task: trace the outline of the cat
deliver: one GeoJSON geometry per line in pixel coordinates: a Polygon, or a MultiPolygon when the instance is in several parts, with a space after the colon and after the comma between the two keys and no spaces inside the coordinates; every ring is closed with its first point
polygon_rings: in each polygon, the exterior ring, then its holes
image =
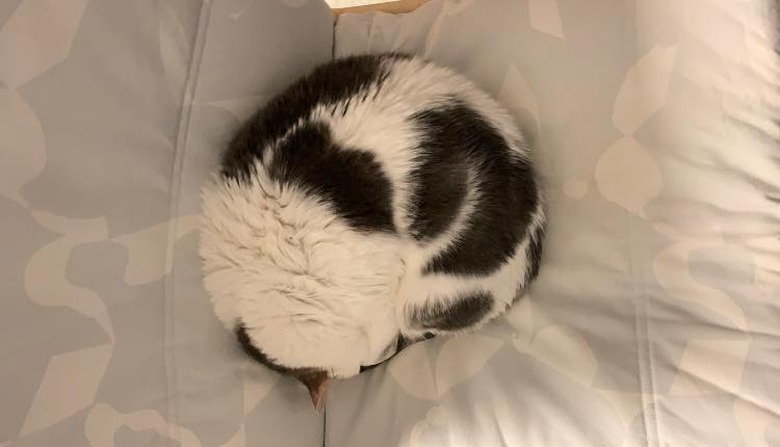
{"type": "Polygon", "coordinates": [[[200,245],[205,285],[219,319],[233,332],[248,355],[276,371],[296,377],[307,386],[316,405],[322,398],[327,379],[350,377],[385,360],[409,343],[425,338],[474,330],[503,312],[522,294],[539,269],[545,222],[542,193],[526,139],[505,109],[463,76],[428,61],[398,53],[348,57],[322,65],[269,102],[238,130],[222,157],[220,171],[202,193],[203,213],[200,245]]]}

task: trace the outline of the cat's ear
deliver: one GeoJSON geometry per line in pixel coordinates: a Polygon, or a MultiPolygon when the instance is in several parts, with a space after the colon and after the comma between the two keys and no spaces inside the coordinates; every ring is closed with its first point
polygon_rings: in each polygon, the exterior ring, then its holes
{"type": "Polygon", "coordinates": [[[313,404],[316,410],[320,411],[324,408],[327,389],[329,381],[328,374],[324,371],[296,371],[291,374],[307,387],[313,404]]]}

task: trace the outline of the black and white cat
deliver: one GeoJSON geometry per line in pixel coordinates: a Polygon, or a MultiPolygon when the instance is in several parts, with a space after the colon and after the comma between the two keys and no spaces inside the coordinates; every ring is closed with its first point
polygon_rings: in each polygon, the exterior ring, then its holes
{"type": "Polygon", "coordinates": [[[430,62],[397,54],[345,58],[319,67],[263,107],[237,133],[223,157],[220,175],[203,192],[203,215],[200,247],[206,286],[218,316],[236,335],[247,353],[273,369],[299,378],[308,386],[316,402],[322,394],[323,384],[328,377],[347,378],[390,357],[402,344],[428,336],[473,330],[506,310],[538,272],[545,217],[540,190],[525,139],[507,112],[463,76],[430,62]]]}

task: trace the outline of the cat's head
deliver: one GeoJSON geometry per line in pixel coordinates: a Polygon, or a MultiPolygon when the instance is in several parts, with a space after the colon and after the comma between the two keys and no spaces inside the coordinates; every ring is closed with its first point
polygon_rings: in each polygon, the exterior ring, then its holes
{"type": "Polygon", "coordinates": [[[203,262],[204,285],[210,296],[217,317],[232,331],[236,332],[245,351],[258,361],[279,372],[297,378],[309,388],[315,403],[321,401],[325,384],[329,378],[345,378],[357,375],[362,367],[380,362],[395,345],[399,330],[394,309],[393,298],[401,272],[396,240],[390,235],[356,231],[320,200],[293,186],[280,187],[259,170],[251,182],[219,180],[204,189],[199,251],[203,262]]]}
{"type": "MultiPolygon", "coordinates": [[[[362,265],[361,259],[350,263],[340,259],[332,275],[312,275],[303,271],[290,271],[276,262],[249,254],[242,263],[224,262],[211,262],[222,257],[207,253],[205,285],[210,294],[216,315],[236,336],[245,353],[258,362],[284,375],[296,378],[307,387],[316,407],[321,405],[328,380],[352,377],[360,373],[362,367],[378,363],[395,353],[399,330],[391,302],[380,289],[371,294],[375,287],[345,287],[350,275],[337,273],[341,270],[359,270],[362,265]]],[[[322,242],[323,252],[333,253],[338,248],[322,242]]],[[[304,250],[311,253],[317,250],[304,250]]]]}
{"type": "Polygon", "coordinates": [[[382,352],[372,360],[366,357],[368,339],[362,331],[352,331],[348,329],[320,328],[312,327],[311,320],[299,322],[304,326],[289,323],[278,325],[263,323],[260,327],[250,328],[243,322],[236,325],[235,335],[242,349],[250,358],[280,374],[297,379],[308,389],[313,404],[318,410],[323,407],[329,382],[333,379],[339,379],[351,377],[384,361],[408,344],[407,340],[400,336],[393,337],[382,352]]]}

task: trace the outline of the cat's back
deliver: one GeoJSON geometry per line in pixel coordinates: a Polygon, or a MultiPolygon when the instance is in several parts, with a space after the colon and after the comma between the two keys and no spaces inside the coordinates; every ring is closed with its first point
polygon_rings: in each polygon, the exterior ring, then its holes
{"type": "Polygon", "coordinates": [[[325,64],[295,83],[264,107],[239,131],[223,157],[222,178],[239,183],[251,182],[254,176],[270,183],[275,188],[295,188],[303,199],[324,204],[332,214],[357,232],[393,236],[406,242],[408,261],[424,272],[457,275],[488,275],[498,270],[514,256],[529,226],[542,227],[541,199],[526,143],[519,129],[503,108],[465,77],[428,61],[397,54],[354,56],[325,64]]]}
{"type": "Polygon", "coordinates": [[[396,54],[351,57],[325,64],[294,84],[264,107],[238,132],[222,159],[222,177],[243,182],[259,170],[275,182],[300,187],[328,204],[357,231],[375,231],[410,235],[419,240],[431,239],[442,234],[454,221],[456,212],[467,200],[467,184],[470,177],[493,174],[489,181],[506,182],[506,174],[492,169],[480,171],[469,165],[475,163],[522,164],[527,158],[527,149],[520,132],[502,108],[465,78],[450,70],[420,59],[396,54]]]}

